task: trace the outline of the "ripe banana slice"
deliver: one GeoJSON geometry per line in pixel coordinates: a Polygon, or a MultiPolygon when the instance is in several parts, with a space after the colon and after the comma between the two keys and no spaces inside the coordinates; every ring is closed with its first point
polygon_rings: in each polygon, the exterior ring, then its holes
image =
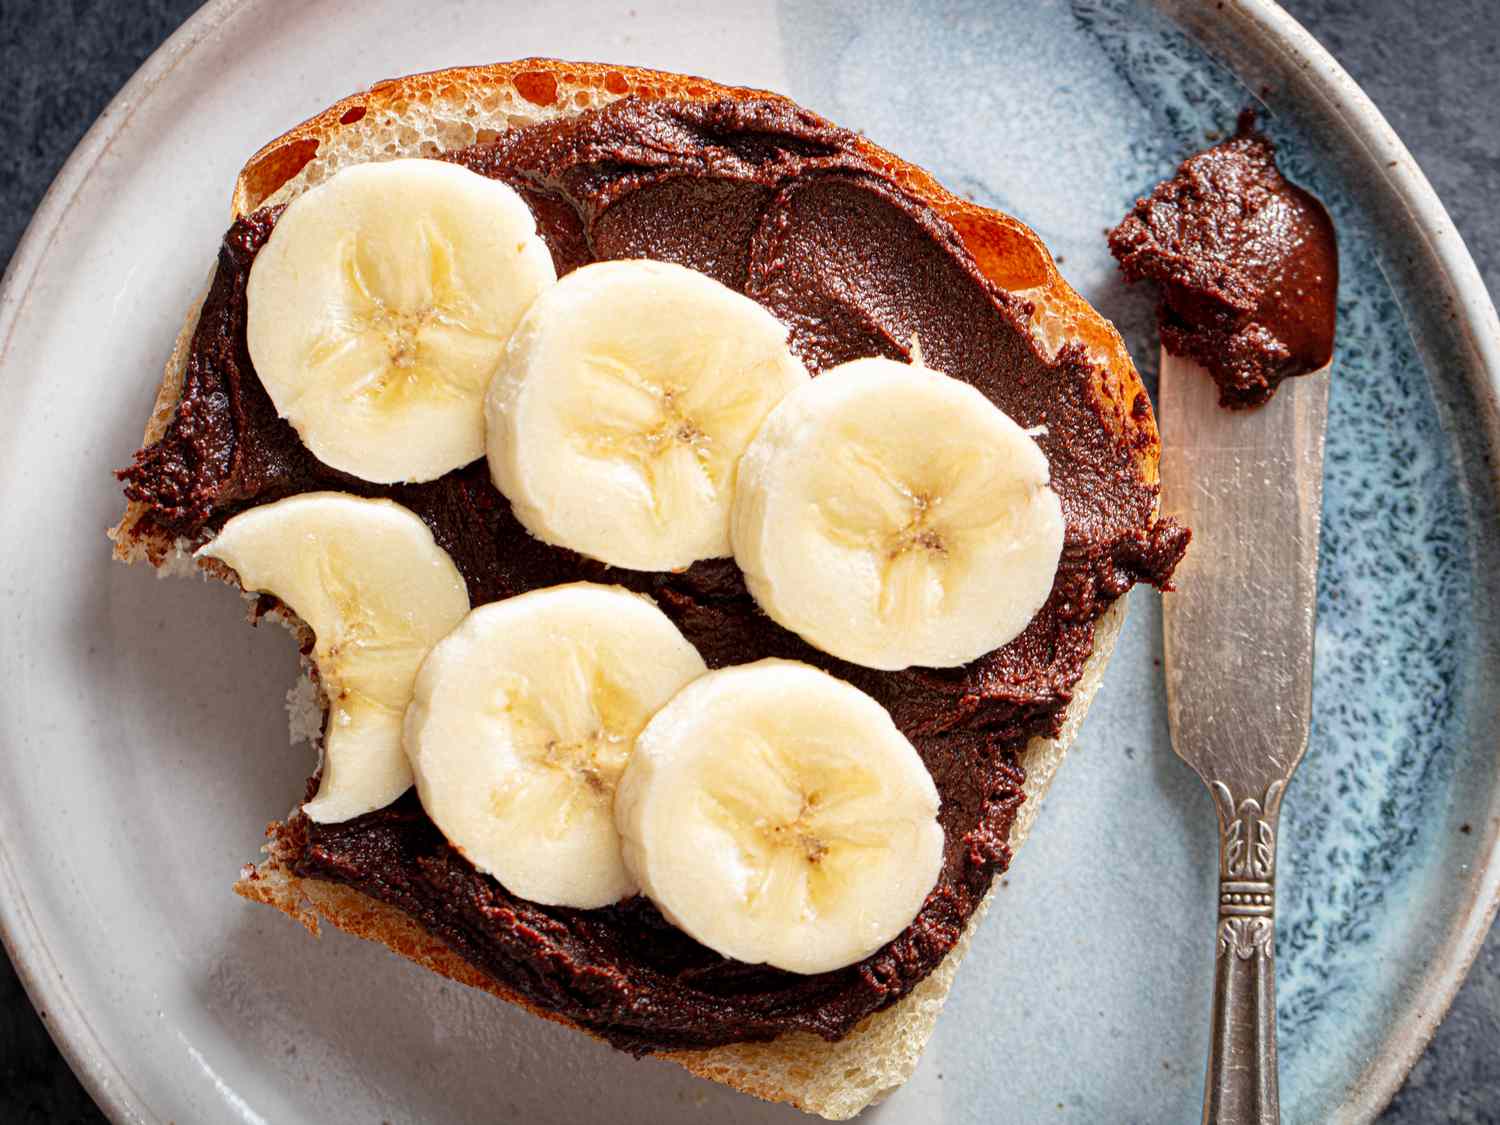
{"type": "Polygon", "coordinates": [[[386,806],[410,786],[413,778],[401,745],[401,725],[417,669],[431,646],[459,623],[470,608],[465,583],[454,564],[419,517],[394,502],[325,492],[305,494],[251,509],[232,518],[197,555],[220,560],[234,570],[245,589],[276,595],[311,628],[316,638],[312,657],[330,709],[324,741],[323,773],[317,796],[303,807],[311,820],[337,822],[386,806]]]}
{"type": "Polygon", "coordinates": [[[975,388],[930,369],[868,357],[835,367],[780,402],[741,459],[732,523],[734,554],[758,603],[773,619],[833,656],[876,669],[959,666],[1003,645],[1020,633],[1049,596],[1063,544],[1064,524],[1059,499],[1050,486],[1048,460],[1030,436],[975,388]]]}
{"type": "Polygon", "coordinates": [[[765,308],[702,274],[675,264],[633,260],[596,263],[569,274],[537,300],[518,327],[487,397],[488,455],[492,478],[526,528],[539,538],[619,567],[666,571],[730,553],[728,522],[736,461],[766,414],[788,391],[807,382],[808,374],[786,347],[787,330],[765,308]]]}
{"type": "Polygon", "coordinates": [[[478,608],[450,635],[438,643],[421,669],[406,720],[405,741],[424,808],[446,838],[480,870],[493,875],[512,893],[538,903],[588,908],[605,906],[633,893],[637,887],[623,864],[612,812],[616,785],[641,727],[680,687],[705,672],[704,661],[669,619],[648,600],[617,587],[578,583],[535,591],[478,608]]]}
{"type": "Polygon", "coordinates": [[[253,365],[279,414],[290,421],[306,446],[325,464],[371,482],[426,481],[477,459],[484,451],[482,397],[510,335],[533,298],[556,279],[552,260],[527,206],[512,188],[448,162],[408,158],[349,167],[290,203],[252,266],[247,289],[247,341],[253,365]]]}
{"type": "Polygon", "coordinates": [[[627,866],[666,917],[692,937],[727,957],[801,973],[819,973],[857,962],[900,933],[915,917],[940,873],[944,842],[936,788],[917,753],[878,703],[851,685],[805,664],[778,659],[709,672],[680,691],[643,729],[620,784],[615,809],[627,866]]]}

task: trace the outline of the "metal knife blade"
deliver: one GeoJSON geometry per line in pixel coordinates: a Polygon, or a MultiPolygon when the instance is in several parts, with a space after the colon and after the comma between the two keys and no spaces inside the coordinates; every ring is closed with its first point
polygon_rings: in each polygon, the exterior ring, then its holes
{"type": "Polygon", "coordinates": [[[1164,654],[1169,721],[1174,751],[1198,773],[1213,794],[1220,824],[1220,875],[1214,1014],[1204,1112],[1205,1123],[1279,1122],[1275,1050],[1274,941],[1276,841],[1282,792],[1306,750],[1310,723],[1323,456],[1329,389],[1328,370],[1286,380],[1267,405],[1233,412],[1217,405],[1217,387],[1201,367],[1162,352],[1158,413],[1163,437],[1161,508],[1193,529],[1192,547],[1174,575],[1176,591],[1163,600],[1164,654]]]}

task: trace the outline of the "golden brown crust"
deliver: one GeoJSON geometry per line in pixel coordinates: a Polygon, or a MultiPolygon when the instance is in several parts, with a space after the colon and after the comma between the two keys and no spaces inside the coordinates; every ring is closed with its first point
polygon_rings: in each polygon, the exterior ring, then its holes
{"type": "MultiPolygon", "coordinates": [[[[235,893],[250,901],[273,906],[317,936],[324,921],[347,933],[383,945],[393,952],[458,983],[473,987],[520,1007],[535,1016],[570,1028],[602,1042],[602,1037],[558,1013],[539,1006],[468,963],[399,910],[340,884],[298,877],[279,861],[273,859],[252,870],[233,886],[235,893]]],[[[796,1092],[756,1078],[721,1060],[714,1050],[658,1052],[655,1057],[676,1063],[697,1076],[729,1085],[740,1091],[768,1101],[786,1102],[802,1107],[796,1092]]],[[[274,823],[267,830],[273,836],[282,826],[274,823]]]]}
{"type": "MultiPolygon", "coordinates": [[[[250,901],[273,906],[317,936],[324,921],[349,934],[384,945],[392,951],[447,978],[510,1002],[541,1018],[581,1032],[603,1043],[602,1036],[556,1012],[539,1006],[464,960],[438,939],[431,936],[402,911],[345,886],[326,881],[296,876],[278,852],[279,834],[286,830],[282,823],[268,825],[271,856],[265,863],[246,872],[233,886],[235,893],[250,901]]],[[[659,1052],[656,1057],[674,1061],[702,1077],[714,1069],[711,1051],[659,1052]]],[[[769,1100],[788,1100],[786,1092],[776,1088],[752,1089],[741,1090],[769,1100]]]]}
{"type": "Polygon", "coordinates": [[[469,964],[399,910],[337,883],[297,877],[276,854],[278,833],[285,826],[275,823],[268,827],[273,858],[245,874],[232,888],[243,898],[275,907],[317,936],[322,920],[352,935],[381,943],[392,951],[461,984],[481,989],[547,1020],[587,1032],[567,1018],[537,1006],[469,964]]]}

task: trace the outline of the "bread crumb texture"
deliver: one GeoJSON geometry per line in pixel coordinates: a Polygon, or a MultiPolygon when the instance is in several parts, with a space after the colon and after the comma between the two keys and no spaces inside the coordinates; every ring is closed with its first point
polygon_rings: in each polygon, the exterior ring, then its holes
{"type": "Polygon", "coordinates": [[[522,70],[511,75],[508,83],[498,83],[478,77],[486,68],[461,72],[439,72],[392,83],[379,83],[366,93],[348,98],[292,134],[271,154],[265,150],[247,166],[256,182],[243,200],[236,199],[237,212],[283,203],[352,164],[401,158],[428,157],[492,140],[505,131],[583,112],[612,102],[645,85],[634,71],[580,67],[577,71],[522,70]],[[253,198],[257,191],[266,192],[260,200],[253,198]]]}

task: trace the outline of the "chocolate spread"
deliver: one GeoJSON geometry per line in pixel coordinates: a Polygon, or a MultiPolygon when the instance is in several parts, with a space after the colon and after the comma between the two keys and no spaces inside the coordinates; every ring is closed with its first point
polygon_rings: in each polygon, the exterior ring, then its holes
{"type": "Polygon", "coordinates": [[[449,847],[411,792],[386,809],[340,824],[291,823],[297,873],[346,884],[399,908],[505,986],[635,1052],[769,1038],[795,1028],[837,1039],[867,1015],[896,1001],[938,965],[1009,858],[1008,835],[1023,792],[1016,752],[1031,736],[1056,733],[1106,607],[1139,579],[1164,586],[1187,544],[1187,531],[1154,515],[1157,490],[1139,477],[1129,445],[1103,422],[1090,388],[1097,374],[1079,346],[1044,359],[1025,327],[1030,308],[986,280],[951,228],[859,156],[852,135],[779,101],[625,101],[575,118],[524,128],[444,157],[515,186],[532,207],[560,274],[596,259],[648,256],[696,268],[763,303],[789,326],[792,345],[814,373],[846,359],[875,354],[905,359],[916,333],[928,364],[975,385],[1023,426],[1038,426],[1067,522],[1066,544],[1051,598],[1019,638],[964,668],[881,672],[842,663],[807,645],[757,611],[732,560],[703,561],[678,574],[619,571],[531,538],[517,523],[481,461],[424,485],[374,486],[321,465],[277,415],[250,364],[245,337],[246,278],[279,213],[263,209],[229,229],[193,342],[179,407],[167,433],[122,472],[127,495],[150,506],[139,531],[202,539],[241,509],[299,492],[325,488],[393,498],[422,516],[462,571],[475,604],[579,579],[622,585],[651,595],[714,667],[777,655],[816,664],[876,697],[917,747],[941,792],[946,851],[941,877],[912,926],[860,964],[810,977],[724,959],[675,930],[640,896],[598,911],[544,907],[511,895],[449,847]]]}
{"type": "Polygon", "coordinates": [[[1245,110],[1232,139],[1187,158],[1173,176],[1140,200],[1109,237],[1109,245],[1128,281],[1148,278],[1160,284],[1160,342],[1171,354],[1195,360],[1208,370],[1220,388],[1220,404],[1235,409],[1267,402],[1283,379],[1319,370],[1331,360],[1335,327],[1338,267],[1335,233],[1326,211],[1315,197],[1285,179],[1276,165],[1274,144],[1255,128],[1254,111],[1245,110]]]}

